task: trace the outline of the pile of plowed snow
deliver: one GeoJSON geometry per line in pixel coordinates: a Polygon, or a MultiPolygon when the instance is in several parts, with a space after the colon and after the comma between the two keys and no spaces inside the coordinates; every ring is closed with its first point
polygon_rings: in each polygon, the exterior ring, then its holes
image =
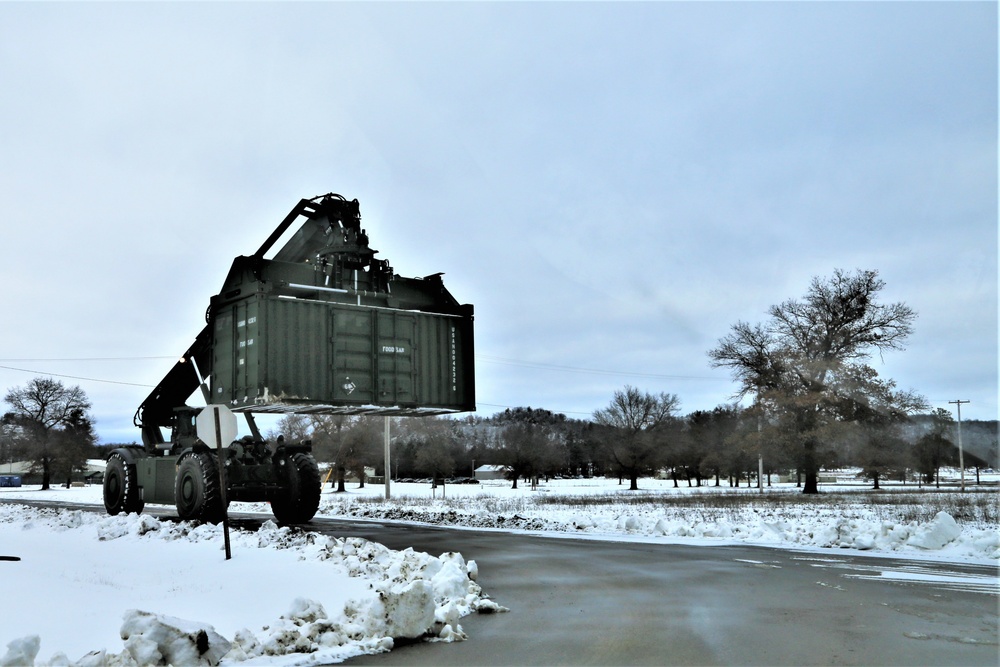
{"type": "Polygon", "coordinates": [[[332,538],[266,522],[257,532],[231,531],[232,560],[225,560],[222,528],[216,525],[160,521],[148,515],[106,516],[80,511],[56,511],[0,503],[0,575],[4,581],[5,617],[2,629],[8,644],[0,665],[31,665],[42,656],[50,656],[39,664],[91,666],[174,664],[298,664],[340,661],[352,655],[391,650],[395,639],[425,638],[432,641],[457,641],[466,638],[459,620],[468,613],[504,611],[476,584],[477,565],[454,552],[435,557],[414,550],[396,551],[360,538],[332,538]]]}

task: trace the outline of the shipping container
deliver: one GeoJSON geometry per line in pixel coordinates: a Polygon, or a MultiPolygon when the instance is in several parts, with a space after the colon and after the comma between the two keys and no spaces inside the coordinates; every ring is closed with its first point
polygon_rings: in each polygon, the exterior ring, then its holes
{"type": "Polygon", "coordinates": [[[214,311],[213,401],[228,404],[235,411],[362,414],[433,414],[475,410],[471,315],[446,314],[257,294],[214,311]]]}

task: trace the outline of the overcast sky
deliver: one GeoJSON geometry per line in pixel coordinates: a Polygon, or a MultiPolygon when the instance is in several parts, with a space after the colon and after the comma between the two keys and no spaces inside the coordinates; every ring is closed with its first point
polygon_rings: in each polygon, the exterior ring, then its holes
{"type": "Polygon", "coordinates": [[[729,403],[736,386],[724,369],[711,369],[707,354],[737,321],[763,322],[768,306],[804,295],[812,276],[875,268],[886,283],[884,302],[904,301],[919,313],[907,350],[871,360],[878,373],[925,395],[935,408],[961,398],[963,419],[998,418],[997,3],[749,3],[122,4],[0,3],[1,278],[0,390],[49,374],[87,390],[103,442],[138,440],[133,411],[200,331],[210,296],[218,292],[234,256],[253,253],[298,200],[332,191],[359,200],[372,245],[404,277],[440,273],[458,301],[475,304],[479,414],[530,405],[585,419],[626,385],[680,396],[682,413],[729,403]]]}

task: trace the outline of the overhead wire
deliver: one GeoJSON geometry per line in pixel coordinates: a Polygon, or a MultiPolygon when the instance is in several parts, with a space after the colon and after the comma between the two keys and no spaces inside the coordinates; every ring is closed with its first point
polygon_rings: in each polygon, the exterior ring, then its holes
{"type": "Polygon", "coordinates": [[[499,364],[539,369],[604,375],[642,377],[653,379],[718,380],[721,379],[717,377],[676,375],[606,370],[551,364],[539,362],[529,362],[485,355],[476,355],[476,360],[499,364]]]}
{"type": "Polygon", "coordinates": [[[33,370],[0,365],[0,369],[16,371],[48,376],[87,381],[130,386],[152,388],[154,385],[135,383],[78,376],[33,370]]]}
{"type": "Polygon", "coordinates": [[[89,357],[49,358],[0,358],[0,362],[11,363],[66,361],[120,361],[143,360],[172,359],[177,357],[165,356],[137,356],[133,357],[89,357]]]}

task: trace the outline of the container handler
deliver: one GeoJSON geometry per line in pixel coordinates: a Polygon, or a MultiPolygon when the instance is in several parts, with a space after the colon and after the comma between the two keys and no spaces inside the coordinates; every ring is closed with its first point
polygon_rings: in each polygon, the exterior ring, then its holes
{"type": "Polygon", "coordinates": [[[280,436],[270,443],[261,436],[253,414],[437,415],[475,410],[473,326],[473,305],[458,303],[444,286],[440,273],[420,278],[400,278],[386,260],[377,259],[361,222],[359,203],[333,193],[299,202],[254,254],[235,258],[220,292],[211,298],[204,329],[137,409],[134,422],[141,430],[143,444],[120,447],[109,453],[104,481],[104,503],[109,514],[140,512],[146,503],[175,504],[181,519],[218,522],[229,501],[270,502],[275,518],[283,524],[307,522],[316,514],[320,497],[320,474],[309,440],[289,442],[280,436]],[[221,456],[198,437],[196,425],[200,409],[186,403],[200,387],[206,404],[220,404],[245,417],[250,433],[225,447],[221,456]],[[295,223],[301,225],[270,258],[264,258],[295,223]],[[224,469],[225,490],[220,484],[219,465],[224,469]]]}

